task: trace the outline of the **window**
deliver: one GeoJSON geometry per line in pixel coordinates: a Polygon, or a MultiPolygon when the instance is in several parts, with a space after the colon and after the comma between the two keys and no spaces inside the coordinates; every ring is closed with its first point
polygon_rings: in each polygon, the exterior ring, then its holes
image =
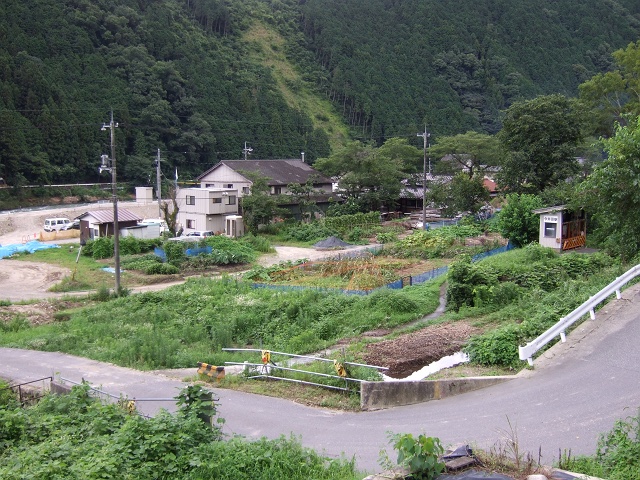
{"type": "Polygon", "coordinates": [[[273,194],[278,195],[280,195],[282,192],[282,187],[280,186],[274,186],[273,189],[273,194]]]}
{"type": "Polygon", "coordinates": [[[214,188],[215,186],[215,184],[211,184],[207,183],[205,184],[205,188],[214,188]]]}
{"type": "Polygon", "coordinates": [[[233,184],[225,184],[224,188],[233,188],[233,184]]]}
{"type": "Polygon", "coordinates": [[[236,196],[234,195],[229,195],[227,198],[227,205],[235,205],[236,203],[236,196]]]}
{"type": "Polygon", "coordinates": [[[555,238],[556,236],[556,232],[557,224],[555,223],[545,222],[544,225],[544,236],[547,237],[551,237],[555,238]]]}
{"type": "Polygon", "coordinates": [[[212,203],[215,204],[220,204],[222,203],[222,199],[220,197],[214,198],[216,197],[212,198],[212,203]]]}
{"type": "Polygon", "coordinates": [[[191,196],[187,195],[186,198],[186,204],[189,205],[195,205],[195,196],[191,196]]]}
{"type": "Polygon", "coordinates": [[[186,222],[186,228],[190,229],[194,229],[196,228],[196,224],[195,220],[189,219],[187,219],[186,222]]]}
{"type": "Polygon", "coordinates": [[[250,194],[250,187],[244,186],[246,187],[242,187],[242,193],[245,194],[250,194]]]}

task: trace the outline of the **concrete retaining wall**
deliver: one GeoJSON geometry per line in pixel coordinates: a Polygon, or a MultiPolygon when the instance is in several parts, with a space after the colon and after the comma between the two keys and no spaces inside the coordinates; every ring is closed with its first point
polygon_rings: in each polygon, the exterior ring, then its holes
{"type": "Polygon", "coordinates": [[[65,395],[70,393],[72,387],[55,381],[50,382],[50,389],[52,393],[60,395],[65,395]]]}
{"type": "Polygon", "coordinates": [[[436,400],[497,384],[516,378],[512,376],[494,376],[492,377],[473,377],[411,382],[412,381],[378,382],[362,382],[361,387],[361,410],[375,410],[436,400]]]}

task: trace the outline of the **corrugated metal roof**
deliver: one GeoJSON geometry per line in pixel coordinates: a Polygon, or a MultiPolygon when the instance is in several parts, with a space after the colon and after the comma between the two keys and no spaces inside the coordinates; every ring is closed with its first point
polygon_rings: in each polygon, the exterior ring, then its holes
{"type": "Polygon", "coordinates": [[[317,176],[314,183],[331,184],[332,180],[311,167],[300,159],[283,159],[281,160],[226,160],[222,161],[199,176],[196,180],[200,180],[207,175],[223,164],[236,171],[247,171],[260,173],[269,179],[268,184],[271,186],[285,186],[292,183],[304,184],[313,175],[317,176]]]}
{"type": "MultiPolygon", "coordinates": [[[[93,217],[97,223],[101,224],[104,223],[113,223],[114,220],[113,209],[107,210],[98,210],[86,212],[75,218],[81,219],[81,220],[89,216],[93,217]]],[[[119,222],[135,221],[135,223],[143,219],[135,214],[125,209],[118,208],[118,218],[119,222]]]]}

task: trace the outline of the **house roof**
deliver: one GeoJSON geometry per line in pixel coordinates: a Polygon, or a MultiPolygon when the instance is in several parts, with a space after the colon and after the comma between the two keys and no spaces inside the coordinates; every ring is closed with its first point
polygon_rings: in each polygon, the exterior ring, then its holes
{"type": "Polygon", "coordinates": [[[533,213],[538,214],[557,212],[565,210],[568,207],[565,205],[558,205],[560,206],[555,206],[542,208],[533,210],[533,213]]]}
{"type": "Polygon", "coordinates": [[[263,175],[269,179],[268,185],[287,185],[293,183],[304,184],[313,174],[317,177],[315,183],[329,184],[333,181],[299,159],[284,159],[280,160],[225,160],[220,162],[196,178],[200,180],[223,164],[237,172],[242,171],[246,171],[255,172],[263,175]]]}
{"type": "MultiPolygon", "coordinates": [[[[104,210],[98,210],[86,212],[76,217],[81,220],[86,217],[91,216],[97,221],[95,222],[101,224],[104,223],[114,223],[114,215],[113,209],[104,210]]],[[[125,209],[118,209],[118,218],[119,222],[126,222],[133,221],[137,222],[143,219],[135,214],[125,209]]]]}
{"type": "Polygon", "coordinates": [[[497,192],[498,188],[496,182],[489,178],[485,177],[484,177],[483,181],[483,185],[489,192],[494,193],[492,192],[497,192]]]}

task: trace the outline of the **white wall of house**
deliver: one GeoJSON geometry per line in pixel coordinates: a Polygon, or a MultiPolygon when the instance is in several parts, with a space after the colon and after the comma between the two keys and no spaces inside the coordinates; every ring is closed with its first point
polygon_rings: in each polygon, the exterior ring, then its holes
{"type": "Polygon", "coordinates": [[[184,233],[198,230],[224,233],[226,215],[238,215],[238,191],[234,189],[210,188],[183,188],[178,191],[176,199],[178,206],[177,224],[182,227],[184,233]]]}
{"type": "Polygon", "coordinates": [[[563,221],[562,210],[558,211],[546,212],[540,214],[539,241],[540,245],[554,249],[561,250],[562,246],[562,225],[563,221]]]}
{"type": "Polygon", "coordinates": [[[212,172],[201,179],[201,187],[204,188],[227,189],[233,189],[237,190],[240,197],[249,194],[252,182],[234,170],[223,164],[221,164],[212,172]]]}

